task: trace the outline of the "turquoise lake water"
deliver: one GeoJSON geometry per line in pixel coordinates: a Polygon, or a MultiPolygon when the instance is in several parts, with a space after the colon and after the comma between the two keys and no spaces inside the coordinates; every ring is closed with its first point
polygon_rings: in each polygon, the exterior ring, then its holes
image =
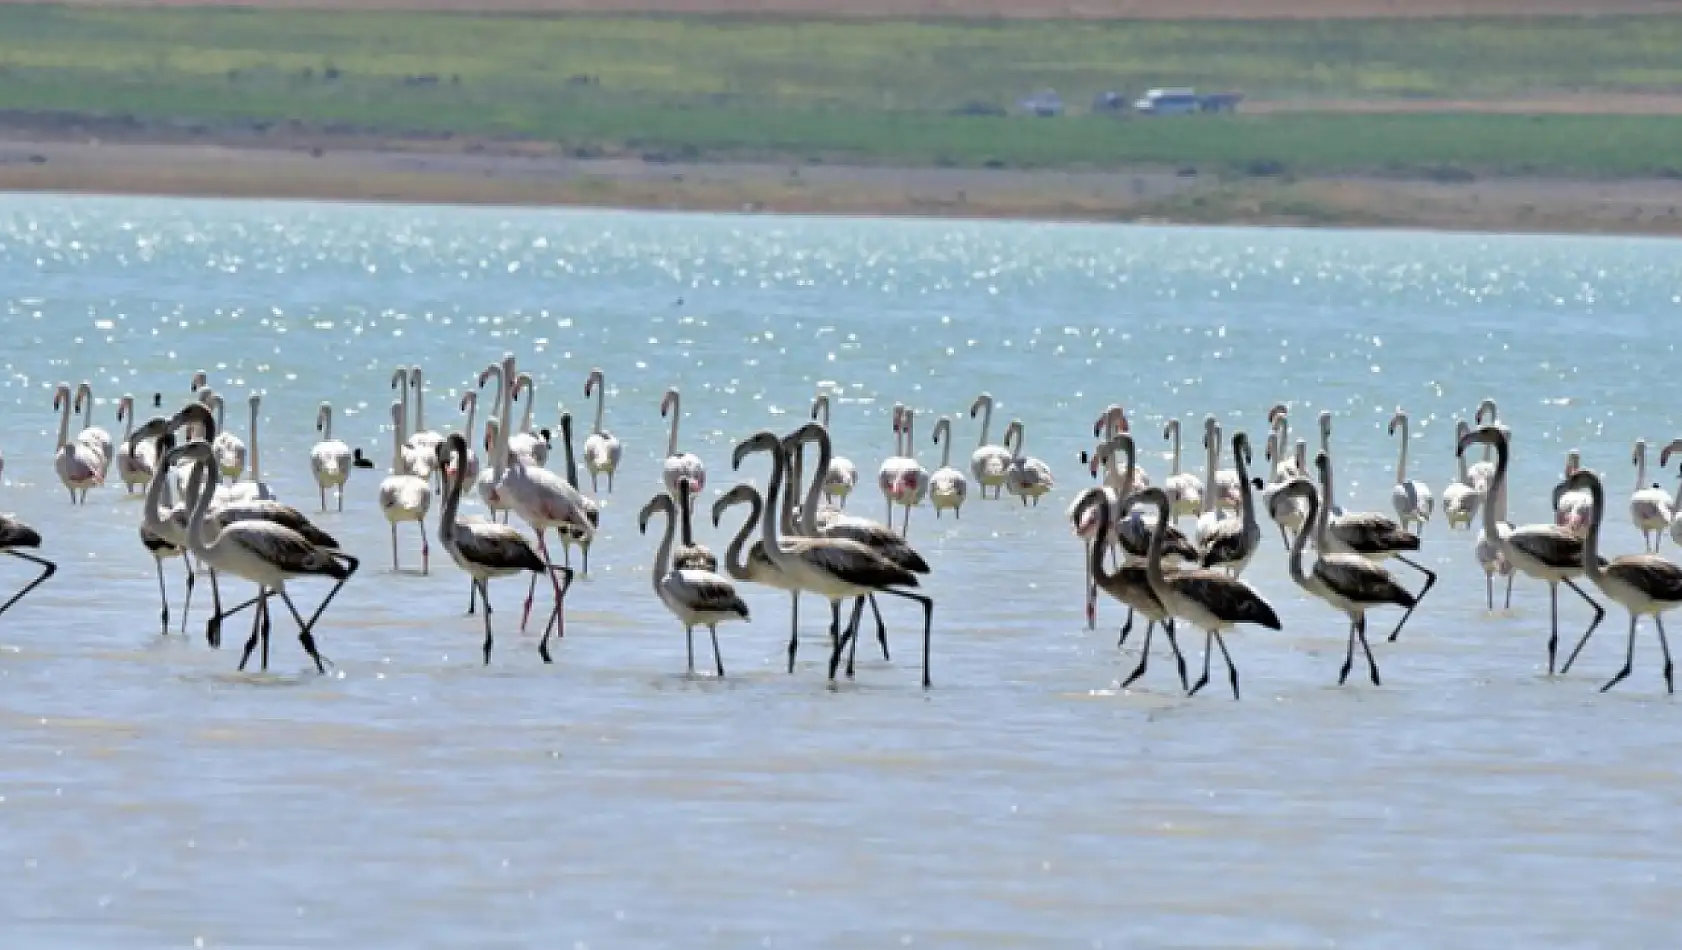
{"type": "MultiPolygon", "coordinates": [[[[1682,434],[1676,327],[1682,314],[1682,245],[1642,240],[808,219],[0,196],[1,507],[40,529],[60,574],[0,620],[0,928],[8,946],[906,947],[1668,946],[1682,889],[1682,734],[1650,634],[1638,641],[1636,674],[1609,695],[1595,690],[1620,664],[1626,618],[1617,606],[1570,676],[1545,677],[1546,587],[1520,579],[1511,611],[1489,616],[1470,536],[1430,524],[1421,559],[1442,576],[1399,643],[1377,645],[1386,685],[1335,687],[1345,621],[1291,585],[1275,531],[1245,577],[1277,607],[1285,628],[1230,636],[1246,695],[1235,704],[1219,680],[1193,700],[1180,697],[1165,657],[1133,692],[1116,690],[1138,655],[1115,647],[1116,605],[1085,629],[1080,554],[1062,511],[1087,480],[1077,458],[1105,404],[1126,404],[1157,482],[1167,473],[1162,422],[1184,420],[1189,466],[1205,413],[1261,442],[1268,405],[1290,402],[1295,433],[1314,441],[1314,414],[1332,410],[1343,505],[1387,512],[1397,446],[1383,428],[1398,405],[1415,420],[1410,474],[1440,492],[1453,470],[1453,420],[1490,395],[1514,432],[1513,521],[1542,521],[1568,448],[1608,477],[1607,554],[1640,550],[1627,510],[1634,439],[1657,447],[1682,434]],[[962,468],[978,436],[965,410],[983,389],[998,399],[993,438],[1015,417],[1059,484],[1038,508],[969,498],[959,522],[917,509],[909,538],[933,565],[934,689],[919,688],[910,605],[884,604],[897,652],[889,663],[862,649],[857,682],[826,688],[819,611],[808,605],[800,669],[783,674],[787,597],[748,589],[755,620],[721,629],[728,679],[685,678],[682,631],[648,588],[653,541],[636,533],[635,512],[658,486],[666,439],[658,401],[672,384],[684,393],[681,444],[708,464],[707,498],[731,485],[730,446],[759,428],[793,429],[821,386],[835,391],[835,444],[862,472],[851,511],[882,518],[874,471],[892,449],[891,404],[915,407],[917,452],[934,469],[933,421],[951,414],[962,468]],[[317,630],[335,670],[317,677],[278,616],[270,674],[236,675],[237,649],[205,646],[199,597],[192,639],[158,636],[154,563],[137,542],[140,501],[113,482],[73,508],[53,472],[53,383],[91,381],[108,430],[120,394],[180,405],[198,368],[229,398],[229,428],[246,439],[245,396],[262,393],[262,475],[285,501],[316,510],[307,457],[320,400],[340,410],[336,433],[381,464],[352,476],[344,510],[318,519],[365,563],[317,630]],[[552,426],[563,405],[588,429],[585,374],[600,365],[609,379],[607,422],[627,448],[587,578],[570,595],[568,636],[547,668],[517,627],[519,581],[499,582],[495,662],[479,665],[480,620],[463,616],[464,578],[435,546],[431,576],[394,575],[375,492],[390,454],[390,371],[417,362],[428,372],[428,427],[459,427],[455,394],[507,350],[537,379],[538,424],[552,426]]],[[[1567,594],[1561,629],[1574,637],[1588,613],[1567,594]]],[[[699,537],[721,554],[740,512],[699,537]]],[[[28,565],[0,559],[3,583],[26,581],[28,565]]],[[[405,568],[419,560],[412,527],[403,528],[405,568]]],[[[170,593],[180,611],[180,563],[168,563],[170,593]]]]}

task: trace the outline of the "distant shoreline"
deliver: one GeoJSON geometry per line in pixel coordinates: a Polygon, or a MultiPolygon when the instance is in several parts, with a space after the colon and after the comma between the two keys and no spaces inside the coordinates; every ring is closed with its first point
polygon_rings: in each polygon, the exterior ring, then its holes
{"type": "Polygon", "coordinates": [[[1359,175],[1224,179],[1160,168],[1084,171],[892,167],[759,161],[657,162],[634,158],[569,158],[520,143],[476,143],[388,140],[317,141],[283,146],[232,141],[68,141],[0,132],[0,191],[523,206],[553,206],[746,213],[1168,223],[1246,226],[1375,227],[1484,232],[1682,235],[1682,180],[1670,178],[1598,180],[1504,176],[1451,182],[1359,175]]]}

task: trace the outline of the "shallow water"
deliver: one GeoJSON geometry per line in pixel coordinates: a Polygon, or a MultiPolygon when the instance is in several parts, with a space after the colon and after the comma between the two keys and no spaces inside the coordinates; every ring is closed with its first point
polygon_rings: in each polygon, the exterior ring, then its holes
{"type": "MultiPolygon", "coordinates": [[[[1682,886],[1675,813],[1682,748],[1650,635],[1638,642],[1636,675],[1609,695],[1594,691],[1620,664],[1625,617],[1616,607],[1570,677],[1544,677],[1545,587],[1520,580],[1511,612],[1488,617],[1470,537],[1430,525],[1423,560],[1442,577],[1399,643],[1377,646],[1386,685],[1333,686],[1343,647],[1341,617],[1297,593],[1273,532],[1246,577],[1279,608],[1286,630],[1231,636],[1246,695],[1234,704],[1219,679],[1194,700],[1180,699],[1165,655],[1131,694],[1114,689],[1138,656],[1115,648],[1116,606],[1103,603],[1098,633],[1081,619],[1079,553],[1061,512],[1086,479],[1075,459],[1105,403],[1125,402],[1158,481],[1168,470],[1155,435],[1170,414],[1186,421],[1189,467],[1203,414],[1260,437],[1268,404],[1285,399],[1304,438],[1320,408],[1334,411],[1342,503],[1386,512],[1396,446],[1383,427],[1398,404],[1414,415],[1413,473],[1439,494],[1452,469],[1453,418],[1493,395],[1515,433],[1513,520],[1542,521],[1567,447],[1608,476],[1610,553],[1639,549],[1626,513],[1631,441],[1682,435],[1671,321],[1682,315],[1682,270],[1674,242],[781,219],[44,197],[0,198],[0,400],[1,504],[40,529],[61,573],[0,621],[0,930],[14,946],[698,946],[1664,946],[1682,886]],[[685,678],[682,635],[648,588],[652,543],[635,533],[634,512],[656,487],[666,433],[656,410],[666,385],[684,391],[682,443],[709,464],[708,496],[731,485],[729,445],[758,428],[793,429],[819,385],[836,388],[835,440],[863,474],[852,509],[882,517],[871,475],[891,447],[887,407],[901,400],[917,408],[916,448],[932,470],[934,417],[953,414],[962,467],[978,433],[963,411],[983,388],[1000,400],[992,436],[1017,417],[1060,483],[1038,508],[970,499],[959,522],[916,510],[909,537],[933,565],[935,689],[918,688],[914,611],[890,603],[894,659],[861,649],[858,681],[825,688],[819,611],[808,601],[800,670],[781,673],[787,599],[750,589],[755,621],[721,631],[728,679],[685,678]],[[318,401],[339,407],[338,434],[382,463],[352,477],[344,513],[318,519],[366,562],[323,622],[319,636],[336,669],[317,678],[278,618],[271,674],[235,674],[245,619],[232,621],[229,649],[157,634],[156,574],[136,538],[139,501],[110,486],[72,508],[52,472],[52,383],[92,380],[107,429],[119,393],[181,401],[198,368],[231,400],[229,427],[245,438],[245,394],[263,393],[262,474],[286,501],[317,507],[306,460],[318,401]],[[589,425],[582,381],[599,364],[610,379],[606,421],[628,447],[591,567],[569,598],[569,634],[548,668],[518,627],[517,582],[497,585],[498,656],[484,669],[461,575],[436,548],[431,576],[394,575],[374,494],[390,451],[388,375],[401,362],[429,371],[428,426],[456,427],[455,391],[509,349],[538,380],[539,426],[565,405],[589,425]]],[[[1561,607],[1567,639],[1588,619],[1569,595],[1561,607]]],[[[418,566],[413,528],[403,528],[405,569],[418,566]]],[[[729,535],[703,525],[701,538],[721,553],[729,535]]],[[[171,597],[180,612],[180,565],[168,564],[171,597]]]]}

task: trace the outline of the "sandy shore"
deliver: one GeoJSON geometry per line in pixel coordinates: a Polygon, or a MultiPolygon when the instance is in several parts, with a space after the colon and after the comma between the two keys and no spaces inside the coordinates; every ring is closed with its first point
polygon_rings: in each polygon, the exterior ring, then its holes
{"type": "Polygon", "coordinates": [[[407,142],[293,143],[296,147],[0,137],[0,191],[93,193],[722,211],[1262,225],[1414,227],[1465,231],[1682,234],[1682,180],[1662,179],[1608,182],[1512,178],[1486,179],[1452,184],[1367,176],[1222,181],[1208,175],[1182,176],[1167,168],[1099,171],[1040,171],[734,163],[656,163],[633,158],[575,159],[520,145],[407,142]]]}

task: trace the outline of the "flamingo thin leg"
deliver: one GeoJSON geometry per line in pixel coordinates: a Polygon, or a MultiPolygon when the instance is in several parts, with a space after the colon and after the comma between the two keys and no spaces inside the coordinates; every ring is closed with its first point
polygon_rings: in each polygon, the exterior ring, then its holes
{"type": "MultiPolygon", "coordinates": [[[[1564,582],[1590,605],[1595,611],[1595,617],[1569,656],[1560,671],[1561,675],[1568,673],[1573,663],[1604,616],[1605,611],[1603,607],[1596,602],[1571,579],[1565,579],[1564,582]]],[[[1550,640],[1550,674],[1552,671],[1552,648],[1554,641],[1550,640]]],[[[1557,605],[1554,624],[1557,638],[1557,605]]]]}
{"type": "Polygon", "coordinates": [[[9,609],[56,572],[57,568],[56,564],[43,558],[14,549],[3,552],[12,556],[34,563],[42,568],[41,573],[32,581],[20,590],[4,603],[0,605],[0,614],[4,614],[9,609]]]}
{"type": "Polygon", "coordinates": [[[1406,565],[1425,575],[1426,582],[1415,598],[1415,605],[1408,608],[1388,638],[1389,642],[1395,642],[1403,628],[1414,611],[1434,585],[1437,579],[1436,573],[1431,571],[1420,564],[1404,556],[1397,555],[1397,560],[1406,565]]]}
{"type": "Polygon", "coordinates": [[[564,638],[564,598],[574,579],[574,573],[569,567],[550,565],[548,570],[555,587],[556,598],[555,607],[549,622],[545,626],[539,645],[540,656],[545,663],[551,663],[552,659],[548,647],[550,627],[555,627],[557,640],[564,638]],[[564,581],[555,579],[559,575],[564,581]]]}

